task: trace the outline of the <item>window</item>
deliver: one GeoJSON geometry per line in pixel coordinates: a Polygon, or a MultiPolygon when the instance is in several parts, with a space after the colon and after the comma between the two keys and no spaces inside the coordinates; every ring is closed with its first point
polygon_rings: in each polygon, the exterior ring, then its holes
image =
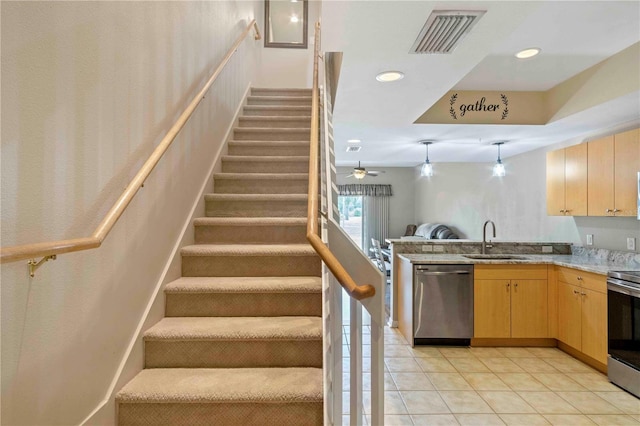
{"type": "Polygon", "coordinates": [[[363,196],[338,196],[338,208],[340,212],[340,225],[358,246],[361,250],[363,247],[363,196]]]}

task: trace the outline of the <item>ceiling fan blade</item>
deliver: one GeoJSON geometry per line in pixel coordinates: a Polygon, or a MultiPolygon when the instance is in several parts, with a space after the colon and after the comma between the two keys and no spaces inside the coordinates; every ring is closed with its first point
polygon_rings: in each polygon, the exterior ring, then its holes
{"type": "Polygon", "coordinates": [[[352,173],[346,176],[344,177],[348,178],[352,177],[355,175],[352,173]]]}
{"type": "Polygon", "coordinates": [[[368,172],[366,173],[375,174],[385,173],[385,171],[371,170],[370,171],[366,171],[368,172]]]}

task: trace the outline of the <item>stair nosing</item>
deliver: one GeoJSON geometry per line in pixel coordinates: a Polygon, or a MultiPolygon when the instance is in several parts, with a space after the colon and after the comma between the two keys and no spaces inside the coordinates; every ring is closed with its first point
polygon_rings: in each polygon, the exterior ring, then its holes
{"type": "Polygon", "coordinates": [[[310,121],[311,116],[243,116],[245,115],[239,117],[239,121],[310,121]]]}
{"type": "Polygon", "coordinates": [[[221,199],[243,201],[305,201],[309,198],[307,194],[236,194],[214,193],[205,194],[205,199],[221,199]]]}
{"type": "Polygon", "coordinates": [[[313,106],[309,105],[246,105],[242,108],[249,109],[255,109],[278,110],[294,110],[307,109],[311,110],[313,106]]]}
{"type": "Polygon", "coordinates": [[[272,96],[266,95],[268,96],[260,95],[253,95],[251,94],[246,97],[249,99],[268,99],[287,100],[285,99],[294,100],[299,100],[303,99],[306,100],[310,100],[312,99],[312,95],[306,96],[288,96],[278,95],[272,96]]]}
{"type": "Polygon", "coordinates": [[[322,279],[318,277],[307,276],[277,277],[257,277],[181,277],[167,284],[164,289],[165,295],[215,294],[317,294],[322,293],[322,279]]]}
{"type": "Polygon", "coordinates": [[[322,318],[318,316],[304,316],[248,317],[165,317],[144,332],[143,337],[144,342],[157,341],[165,342],[178,341],[235,341],[246,342],[269,341],[317,341],[323,339],[322,324],[322,318]]]}
{"type": "Polygon", "coordinates": [[[309,146],[310,142],[306,140],[298,140],[300,141],[295,140],[291,141],[287,140],[281,141],[283,140],[262,140],[256,139],[258,140],[230,140],[228,144],[243,144],[247,145],[252,144],[259,144],[266,145],[270,144],[291,145],[295,145],[293,146],[300,145],[309,146]]]}
{"type": "Polygon", "coordinates": [[[307,217],[200,217],[194,219],[194,226],[208,226],[220,224],[220,225],[233,226],[246,226],[250,225],[257,226],[299,226],[306,225],[307,221],[307,217]]]}
{"type": "Polygon", "coordinates": [[[310,127],[235,127],[234,130],[236,132],[261,133],[310,133],[310,127]]]}
{"type": "MultiPolygon", "coordinates": [[[[216,403],[220,404],[231,403],[275,403],[279,404],[294,403],[322,403],[323,399],[322,384],[322,367],[292,367],[250,368],[163,368],[145,369],[122,389],[116,394],[116,401],[120,404],[165,403],[216,403]],[[243,382],[249,382],[244,393],[239,393],[237,388],[229,394],[222,378],[228,380],[236,375],[256,375],[260,373],[281,377],[299,376],[308,379],[311,374],[319,386],[306,387],[304,391],[294,382],[275,393],[273,388],[269,389],[272,393],[268,399],[264,397],[263,389],[257,383],[270,384],[269,379],[256,382],[252,380],[243,382]],[[175,385],[176,381],[183,384],[195,379],[195,391],[187,394],[181,393],[181,389],[176,389],[175,385]],[[218,387],[207,386],[207,381],[211,376],[218,387]],[[163,380],[156,379],[162,375],[169,376],[163,380]],[[263,398],[250,397],[253,392],[263,398]],[[288,398],[283,400],[283,394],[288,398]]],[[[304,385],[310,384],[306,379],[304,385]]]]}
{"type": "Polygon", "coordinates": [[[309,180],[308,173],[261,173],[263,172],[255,173],[222,172],[218,173],[214,173],[214,179],[225,180],[249,180],[253,179],[270,180],[309,180]]]}
{"type": "Polygon", "coordinates": [[[229,161],[236,162],[249,161],[272,162],[276,162],[280,161],[287,162],[303,162],[301,161],[309,162],[309,156],[266,156],[254,155],[250,156],[244,155],[222,155],[222,161],[229,161]]]}
{"type": "Polygon", "coordinates": [[[245,256],[250,257],[262,256],[266,257],[271,256],[280,256],[284,255],[293,256],[317,256],[316,252],[310,244],[304,243],[296,244],[193,244],[182,247],[180,251],[182,256],[191,257],[207,257],[213,255],[239,257],[245,256]]]}

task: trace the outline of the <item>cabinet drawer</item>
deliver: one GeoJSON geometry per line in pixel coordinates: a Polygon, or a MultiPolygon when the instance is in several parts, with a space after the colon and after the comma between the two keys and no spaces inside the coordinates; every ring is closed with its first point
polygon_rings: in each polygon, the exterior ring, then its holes
{"type": "Polygon", "coordinates": [[[557,267],[558,280],[570,284],[575,285],[599,292],[603,293],[607,293],[606,277],[602,275],[592,273],[575,269],[563,267],[557,267]]]}
{"type": "Polygon", "coordinates": [[[474,278],[477,279],[539,279],[547,280],[547,265],[533,264],[476,264],[474,268],[474,278]]]}

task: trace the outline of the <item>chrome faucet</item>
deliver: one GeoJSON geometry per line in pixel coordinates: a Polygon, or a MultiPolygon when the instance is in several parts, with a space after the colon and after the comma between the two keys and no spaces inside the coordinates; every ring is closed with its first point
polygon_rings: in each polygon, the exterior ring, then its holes
{"type": "Polygon", "coordinates": [[[483,233],[482,250],[482,254],[486,254],[486,249],[488,248],[492,248],[491,240],[489,240],[489,244],[487,244],[486,237],[486,229],[489,222],[492,226],[493,230],[493,238],[497,237],[496,236],[496,231],[495,224],[492,220],[488,220],[484,223],[483,228],[483,233]]]}

